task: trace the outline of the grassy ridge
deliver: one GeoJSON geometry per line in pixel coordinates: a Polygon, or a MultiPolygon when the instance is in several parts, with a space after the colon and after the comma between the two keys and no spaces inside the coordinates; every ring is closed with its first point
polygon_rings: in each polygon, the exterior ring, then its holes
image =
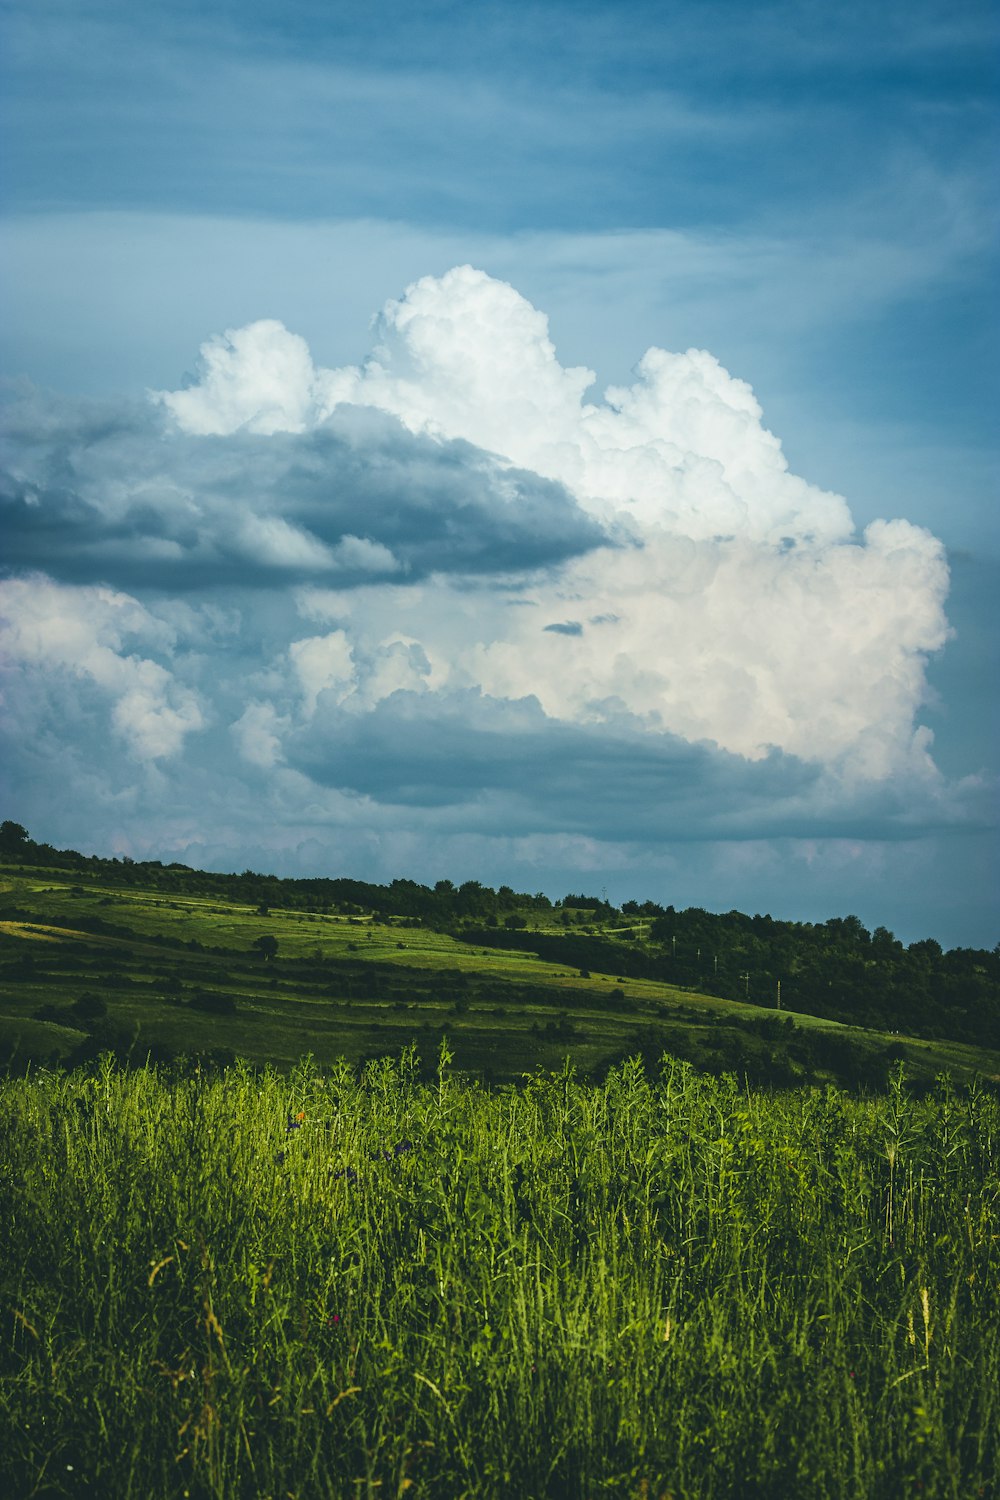
{"type": "Polygon", "coordinates": [[[3,1224],[0,1490],[19,1496],[221,1497],[538,1497],[841,1497],[993,1497],[1000,1424],[1000,1335],[997,1320],[1000,1103],[977,1091],[913,1099],[896,1079],[884,1098],[855,1100],[832,1089],[763,1095],[667,1061],[656,1077],[629,1063],[597,1087],[563,1074],[537,1074],[524,1088],[492,1090],[452,1077],[444,1051],[436,1078],[421,1082],[414,1056],[352,1068],[176,1078],[157,1070],[44,1073],[0,1084],[0,1220],[3,1224]]]}
{"type": "MultiPolygon", "coordinates": [[[[733,1071],[760,1082],[791,1083],[828,1080],[881,1086],[896,1057],[928,1081],[945,1069],[959,1078],[1000,1075],[1000,1056],[964,1042],[902,1036],[840,1024],[821,1016],[776,1011],[650,979],[581,970],[514,948],[502,949],[426,928],[412,919],[379,920],[372,914],[257,907],[211,894],[169,892],[115,880],[110,870],[96,874],[0,868],[0,1053],[13,1063],[70,1061],[108,1049],[137,1058],[197,1052],[290,1068],[307,1052],[327,1065],[340,1056],[356,1063],[376,1055],[395,1055],[412,1041],[429,1057],[447,1032],[461,1067],[498,1079],[513,1079],[540,1065],[553,1069],[569,1053],[581,1070],[597,1075],[630,1053],[656,1059],[665,1048],[712,1072],[733,1071]],[[274,939],[277,955],[268,962],[255,945],[260,937],[274,939]]],[[[605,945],[613,953],[614,926],[605,945]]]]}
{"type": "Polygon", "coordinates": [[[543,893],[517,893],[506,885],[493,890],[472,879],[459,886],[441,879],[432,887],[402,878],[380,886],[343,876],[280,878],[247,870],[241,874],[204,872],[176,864],[90,856],[33,842],[20,824],[0,822],[0,863],[9,863],[22,875],[48,871],[80,881],[80,894],[100,884],[122,892],[139,891],[168,907],[170,896],[197,897],[206,906],[266,911],[277,908],[305,916],[374,916],[383,922],[423,928],[492,949],[523,950],[558,966],[654,981],[726,999],[825,1018],[844,1025],[1000,1050],[1000,947],[944,949],[933,937],[904,944],[883,926],[869,931],[857,916],[832,917],[820,923],[777,920],[769,914],[725,913],[629,900],[618,911],[603,897],[569,894],[555,903],[543,893]]]}

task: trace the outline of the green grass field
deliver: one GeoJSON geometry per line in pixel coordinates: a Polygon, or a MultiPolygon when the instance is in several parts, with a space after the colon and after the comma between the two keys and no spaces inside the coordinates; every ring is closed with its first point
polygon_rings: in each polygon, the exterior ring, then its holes
{"type": "Polygon", "coordinates": [[[999,1449],[1000,1103],[978,1090],[913,1098],[897,1081],[883,1097],[857,1100],[833,1089],[759,1093],[667,1060],[655,1077],[629,1063],[598,1086],[579,1083],[568,1070],[493,1090],[452,1076],[445,1053],[437,1076],[422,1082],[412,1055],[354,1070],[303,1065],[286,1075],[242,1069],[184,1078],[153,1069],[40,1072],[0,1084],[0,1220],[3,1224],[0,1492],[19,1497],[89,1496],[109,1500],[426,1496],[449,1500],[616,1496],[682,1500],[994,1497],[999,1449]]]}
{"type": "MultiPolygon", "coordinates": [[[[652,1060],[667,1048],[711,1071],[743,1072],[756,1081],[884,1081],[892,1061],[903,1057],[915,1077],[930,1081],[943,1070],[960,1079],[1000,1076],[1000,1055],[967,1044],[900,1036],[841,1025],[818,1016],[772,1010],[644,979],[578,970],[523,952],[472,944],[401,920],[380,923],[374,916],[272,909],[264,916],[253,906],[42,870],[8,868],[0,870],[0,1050],[14,1068],[33,1062],[58,1063],[107,1046],[133,1058],[203,1053],[289,1068],[308,1053],[325,1066],[342,1057],[356,1063],[415,1043],[423,1057],[433,1056],[446,1033],[461,1068],[494,1080],[513,1080],[539,1066],[556,1069],[568,1054],[583,1073],[595,1075],[637,1051],[652,1060]],[[261,936],[275,940],[277,954],[268,962],[254,945],[261,936]],[[81,1016],[78,1001],[95,996],[101,1019],[81,1016]]],[[[598,929],[627,949],[633,926],[598,929]]]]}
{"type": "Polygon", "coordinates": [[[135,1500],[384,1500],[385,1496],[454,1500],[631,1500],[996,1499],[1000,1371],[999,1056],[967,1044],[892,1035],[615,974],[589,972],[356,910],[295,911],[160,891],[126,879],[10,866],[0,872],[0,1310],[0,1495],[135,1500]]]}

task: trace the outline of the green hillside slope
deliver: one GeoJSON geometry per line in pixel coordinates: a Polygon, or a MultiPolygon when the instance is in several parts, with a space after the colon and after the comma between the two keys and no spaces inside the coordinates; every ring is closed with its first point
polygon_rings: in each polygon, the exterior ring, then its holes
{"type": "MultiPolygon", "coordinates": [[[[324,1064],[340,1056],[355,1062],[415,1044],[422,1059],[433,1059],[446,1035],[459,1067],[501,1081],[571,1058],[582,1073],[600,1075],[620,1057],[671,1052],[710,1072],[734,1072],[750,1081],[783,1085],[824,1080],[880,1088],[895,1061],[905,1060],[915,1077],[1000,1075],[1000,1054],[961,1035],[917,1035],[895,1027],[852,1025],[834,1016],[789,1008],[796,984],[787,978],[780,1012],[777,985],[760,1006],[745,969],[737,998],[664,978],[676,956],[662,940],[662,923],[685,930],[690,913],[645,917],[572,896],[556,908],[544,898],[448,886],[432,891],[407,881],[376,888],[349,881],[288,882],[93,859],[9,838],[0,869],[0,1050],[15,1071],[31,1061],[77,1062],[106,1049],[137,1060],[195,1054],[221,1061],[237,1056],[286,1068],[307,1052],[324,1064]]],[[[975,977],[988,999],[989,975],[975,977]]]]}

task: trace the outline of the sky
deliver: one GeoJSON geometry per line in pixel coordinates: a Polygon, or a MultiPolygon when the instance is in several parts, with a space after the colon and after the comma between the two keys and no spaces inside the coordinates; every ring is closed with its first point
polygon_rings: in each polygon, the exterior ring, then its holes
{"type": "Polygon", "coordinates": [[[484,883],[820,921],[850,912],[903,938],[991,948],[998,940],[997,364],[997,20],[987,3],[645,3],[269,0],[2,0],[0,619],[3,813],[51,844],[226,870],[484,883]]]}

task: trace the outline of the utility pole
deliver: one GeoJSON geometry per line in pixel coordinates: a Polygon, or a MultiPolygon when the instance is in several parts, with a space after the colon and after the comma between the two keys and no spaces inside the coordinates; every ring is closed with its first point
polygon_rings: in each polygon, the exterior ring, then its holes
{"type": "Polygon", "coordinates": [[[779,977],[777,980],[777,1009],[781,1011],[781,981],[779,977]]]}
{"type": "Polygon", "coordinates": [[[749,984],[750,976],[749,971],[742,973],[738,976],[745,982],[745,997],[748,1002],[749,1000],[749,984]]]}

